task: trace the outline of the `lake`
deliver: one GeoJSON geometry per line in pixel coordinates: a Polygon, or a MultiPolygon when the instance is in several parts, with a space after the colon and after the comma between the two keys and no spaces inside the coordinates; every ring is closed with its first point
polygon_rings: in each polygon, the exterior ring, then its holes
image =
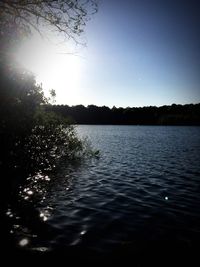
{"type": "Polygon", "coordinates": [[[97,253],[107,253],[116,251],[120,248],[132,248],[159,241],[176,242],[188,247],[200,240],[200,127],[152,126],[95,126],[84,125],[76,127],[80,137],[87,136],[94,148],[100,150],[100,157],[91,159],[79,165],[69,167],[66,163],[62,163],[58,172],[50,177],[37,175],[29,187],[21,189],[20,194],[24,212],[18,213],[17,208],[10,206],[7,212],[11,227],[11,232],[18,247],[42,252],[57,249],[70,248],[80,248],[97,253]],[[35,186],[40,179],[44,181],[50,181],[48,187],[44,188],[35,186]],[[41,197],[34,204],[30,198],[35,194],[34,190],[41,193],[41,197]]]}

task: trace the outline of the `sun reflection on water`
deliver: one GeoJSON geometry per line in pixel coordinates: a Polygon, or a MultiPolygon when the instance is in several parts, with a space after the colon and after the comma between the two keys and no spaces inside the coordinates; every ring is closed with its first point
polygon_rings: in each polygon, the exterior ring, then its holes
{"type": "Polygon", "coordinates": [[[52,215],[53,208],[48,204],[46,203],[47,195],[48,190],[51,179],[48,175],[40,172],[35,175],[31,175],[27,177],[25,184],[20,186],[18,193],[18,198],[12,205],[12,209],[9,205],[5,213],[5,214],[8,219],[9,234],[11,234],[16,241],[17,246],[23,249],[31,249],[43,252],[48,250],[48,248],[44,246],[39,247],[35,246],[35,241],[44,225],[52,215]]]}
{"type": "Polygon", "coordinates": [[[19,241],[19,246],[24,247],[28,245],[29,244],[29,240],[26,238],[24,238],[19,241]]]}
{"type": "Polygon", "coordinates": [[[43,210],[41,210],[39,216],[44,222],[48,220],[51,215],[51,212],[52,208],[48,206],[43,210]]]}

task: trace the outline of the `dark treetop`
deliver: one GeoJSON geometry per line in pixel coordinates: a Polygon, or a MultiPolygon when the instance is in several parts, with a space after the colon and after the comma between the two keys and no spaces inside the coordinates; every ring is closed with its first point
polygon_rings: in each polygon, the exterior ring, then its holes
{"type": "Polygon", "coordinates": [[[110,108],[105,106],[99,107],[94,105],[90,105],[86,107],[82,105],[73,106],[63,105],[47,105],[45,109],[53,111],[66,117],[70,117],[74,123],[81,124],[93,124],[132,125],[196,125],[200,125],[200,104],[196,104],[178,105],[174,104],[170,106],[163,106],[159,107],[153,106],[139,108],[134,107],[120,108],[122,107],[116,108],[117,107],[110,108]]]}

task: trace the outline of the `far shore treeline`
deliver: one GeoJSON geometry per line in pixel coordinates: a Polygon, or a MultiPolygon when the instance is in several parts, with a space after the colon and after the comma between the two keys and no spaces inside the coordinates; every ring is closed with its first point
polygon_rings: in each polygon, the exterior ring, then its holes
{"type": "Polygon", "coordinates": [[[142,107],[138,107],[116,108],[115,106],[111,108],[104,106],[100,107],[93,105],[89,105],[86,107],[82,105],[71,106],[65,105],[46,105],[46,111],[52,111],[58,114],[71,119],[72,123],[77,124],[107,125],[172,125],[200,125],[200,103],[198,104],[189,104],[181,105],[177,104],[167,105],[159,107],[154,106],[142,107]]]}

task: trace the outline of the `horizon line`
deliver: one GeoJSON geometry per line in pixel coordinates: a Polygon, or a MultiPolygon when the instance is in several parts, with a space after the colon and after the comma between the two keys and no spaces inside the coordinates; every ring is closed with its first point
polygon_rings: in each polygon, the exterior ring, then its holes
{"type": "Polygon", "coordinates": [[[71,107],[82,106],[86,108],[90,107],[89,106],[102,107],[106,107],[110,109],[117,108],[117,109],[120,108],[126,109],[127,108],[146,108],[153,107],[157,108],[176,105],[176,106],[180,106],[195,105],[199,105],[200,103],[200,102],[196,102],[198,103],[192,103],[182,104],[178,103],[166,104],[158,106],[154,105],[138,106],[125,106],[127,107],[118,106],[118,107],[114,105],[112,107],[104,105],[100,105],[90,104],[87,105],[79,104],[74,105],[62,104],[55,103],[51,104],[52,103],[47,103],[47,105],[49,104],[53,106],[66,106],[71,107]]]}

